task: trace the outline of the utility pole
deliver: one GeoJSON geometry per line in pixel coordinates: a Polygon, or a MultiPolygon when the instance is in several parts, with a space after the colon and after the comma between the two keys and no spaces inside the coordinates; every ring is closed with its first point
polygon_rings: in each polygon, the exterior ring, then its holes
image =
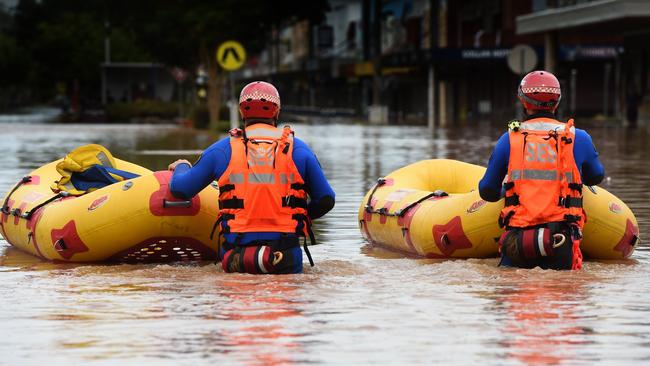
{"type": "Polygon", "coordinates": [[[368,118],[370,123],[375,124],[384,124],[388,123],[388,107],[381,104],[381,87],[382,79],[381,70],[382,66],[381,59],[382,55],[381,38],[381,24],[382,4],[382,0],[373,0],[372,2],[373,10],[372,8],[373,20],[372,27],[373,63],[373,93],[372,104],[368,110],[368,118]]]}
{"type": "Polygon", "coordinates": [[[104,26],[105,26],[104,51],[104,65],[102,65],[101,84],[101,93],[102,103],[104,106],[107,102],[107,82],[106,69],[111,62],[111,43],[110,39],[111,33],[111,26],[109,21],[105,20],[104,26]]]}
{"type": "Polygon", "coordinates": [[[435,128],[436,112],[436,91],[435,68],[435,52],[438,46],[438,18],[439,14],[438,9],[438,0],[429,0],[429,41],[429,52],[430,58],[428,68],[427,107],[427,121],[430,132],[433,133],[435,128]]]}

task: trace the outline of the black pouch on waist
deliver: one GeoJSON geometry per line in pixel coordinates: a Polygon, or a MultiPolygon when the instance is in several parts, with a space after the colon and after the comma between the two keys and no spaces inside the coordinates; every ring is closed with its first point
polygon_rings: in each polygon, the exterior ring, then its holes
{"type": "Polygon", "coordinates": [[[225,246],[232,248],[225,252],[222,261],[222,267],[225,272],[232,273],[236,272],[240,273],[259,274],[276,274],[291,273],[295,260],[292,248],[299,246],[299,238],[294,235],[283,235],[280,240],[268,241],[261,241],[244,245],[237,245],[225,246]]]}
{"type": "Polygon", "coordinates": [[[511,261],[514,266],[521,267],[528,267],[533,264],[535,260],[547,257],[552,257],[555,253],[557,248],[570,241],[570,235],[555,225],[545,225],[531,228],[511,228],[502,235],[499,241],[502,253],[511,261]]]}

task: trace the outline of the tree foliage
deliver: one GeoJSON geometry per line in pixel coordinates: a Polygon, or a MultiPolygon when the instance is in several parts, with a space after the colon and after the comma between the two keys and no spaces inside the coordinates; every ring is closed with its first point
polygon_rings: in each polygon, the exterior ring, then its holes
{"type": "Polygon", "coordinates": [[[214,58],[214,53],[218,44],[229,39],[236,39],[243,43],[250,53],[255,53],[270,39],[273,29],[297,19],[308,19],[317,24],[322,20],[328,7],[327,0],[315,0],[301,3],[285,0],[268,1],[256,0],[164,0],[21,0],[16,7],[12,22],[8,29],[0,29],[0,69],[15,68],[17,64],[25,65],[30,70],[17,73],[18,79],[10,82],[21,82],[39,90],[49,91],[58,82],[64,82],[70,85],[75,81],[82,85],[82,89],[92,97],[98,97],[100,76],[100,65],[104,60],[104,38],[110,36],[111,42],[111,61],[138,61],[161,62],[170,66],[179,66],[191,69],[214,58]]]}

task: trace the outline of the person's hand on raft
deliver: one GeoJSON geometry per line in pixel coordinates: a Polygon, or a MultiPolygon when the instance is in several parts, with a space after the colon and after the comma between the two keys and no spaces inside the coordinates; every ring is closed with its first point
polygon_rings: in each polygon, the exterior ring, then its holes
{"type": "Polygon", "coordinates": [[[181,164],[188,164],[191,168],[192,166],[192,164],[187,160],[183,159],[179,159],[172,163],[168,166],[168,170],[173,171],[174,171],[177,166],[181,164]]]}

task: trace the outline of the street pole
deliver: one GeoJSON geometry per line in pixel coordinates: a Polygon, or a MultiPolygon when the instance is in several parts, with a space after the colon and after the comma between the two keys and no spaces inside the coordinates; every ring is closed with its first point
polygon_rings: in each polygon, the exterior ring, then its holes
{"type": "Polygon", "coordinates": [[[605,64],[603,87],[603,113],[605,117],[607,117],[609,113],[609,82],[611,71],[612,66],[609,62],[605,64]]]}
{"type": "Polygon", "coordinates": [[[439,12],[438,6],[439,4],[438,0],[429,0],[429,52],[430,56],[428,71],[427,104],[427,118],[429,131],[432,135],[435,131],[436,111],[436,104],[435,61],[434,52],[438,46],[438,28],[439,24],[438,20],[439,12]]]}
{"type": "Polygon", "coordinates": [[[435,68],[432,60],[428,68],[428,72],[427,104],[428,114],[427,112],[428,123],[428,127],[431,133],[433,133],[435,129],[435,113],[436,115],[435,104],[436,95],[435,86],[435,68]]]}
{"type": "Polygon", "coordinates": [[[577,90],[576,92],[577,86],[577,69],[573,68],[571,71],[571,77],[570,82],[571,94],[570,103],[571,113],[572,117],[574,117],[576,112],[577,104],[577,90]]]}
{"type": "Polygon", "coordinates": [[[230,101],[228,102],[229,106],[230,124],[231,129],[237,128],[239,126],[238,105],[235,95],[233,75],[233,72],[229,72],[229,81],[230,101]]]}
{"type": "Polygon", "coordinates": [[[178,94],[178,98],[179,122],[182,121],[183,117],[183,105],[182,107],[183,101],[182,88],[182,84],[179,79],[178,81],[177,79],[178,94]]]}

